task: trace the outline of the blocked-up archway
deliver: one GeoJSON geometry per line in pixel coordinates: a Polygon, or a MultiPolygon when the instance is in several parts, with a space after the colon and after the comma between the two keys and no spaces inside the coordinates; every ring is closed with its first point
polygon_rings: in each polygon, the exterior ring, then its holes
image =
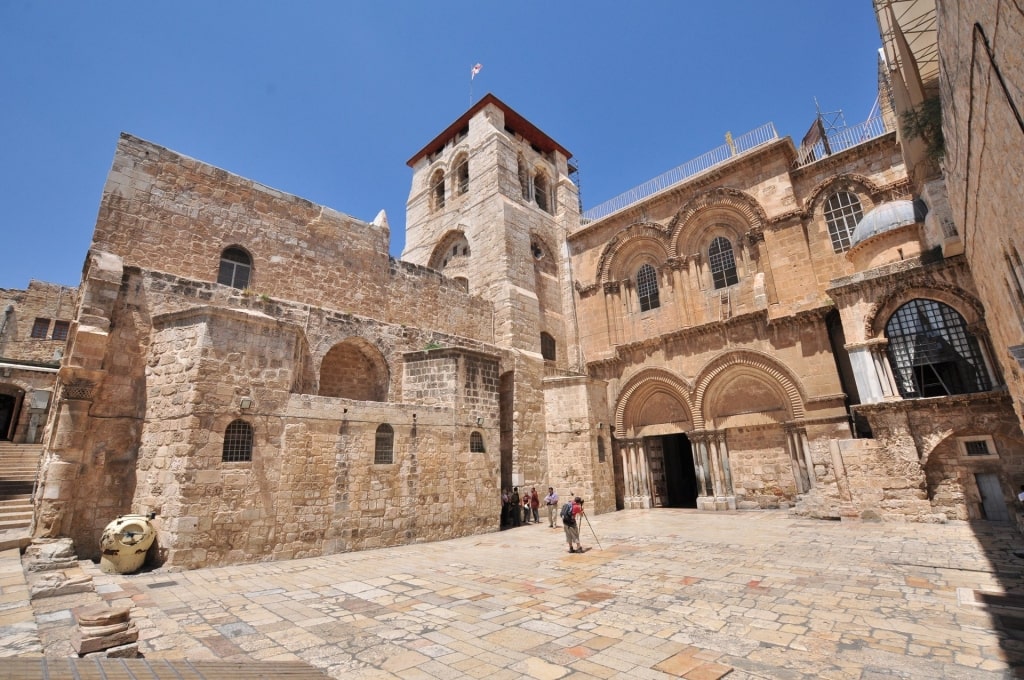
{"type": "Polygon", "coordinates": [[[337,397],[365,401],[387,401],[389,374],[387,364],[382,354],[372,344],[361,338],[349,338],[333,346],[324,357],[321,363],[318,394],[322,396],[337,397]]]}

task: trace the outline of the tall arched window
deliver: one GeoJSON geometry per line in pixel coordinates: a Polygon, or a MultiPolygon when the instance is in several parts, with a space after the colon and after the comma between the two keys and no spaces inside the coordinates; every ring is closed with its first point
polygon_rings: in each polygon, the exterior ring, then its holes
{"type": "Polygon", "coordinates": [[[455,165],[456,170],[455,193],[461,195],[468,192],[469,184],[469,173],[468,156],[464,155],[457,159],[455,165]]]}
{"type": "Polygon", "coordinates": [[[374,464],[392,464],[394,461],[394,430],[389,424],[382,424],[376,429],[375,441],[374,464]]]}
{"type": "Polygon", "coordinates": [[[905,398],[920,398],[986,391],[992,387],[977,339],[969,332],[962,316],[954,309],[940,302],[928,299],[914,299],[897,309],[886,325],[885,333],[888,340],[888,355],[901,395],[905,398]]]}
{"type": "Polygon", "coordinates": [[[732,244],[728,239],[720,236],[713,240],[709,249],[708,258],[713,280],[714,289],[724,288],[736,284],[738,279],[732,244]]]}
{"type": "Polygon", "coordinates": [[[225,430],[222,452],[222,462],[246,462],[252,460],[253,428],[248,422],[239,419],[231,422],[225,430]]]}
{"type": "Polygon", "coordinates": [[[838,253],[847,251],[850,246],[850,238],[862,217],[862,208],[859,198],[851,192],[841,191],[833,194],[827,199],[824,209],[824,214],[828,227],[834,251],[838,253]]]}
{"type": "Polygon", "coordinates": [[[646,311],[660,307],[660,302],[656,270],[649,264],[644,264],[639,269],[636,276],[636,285],[641,311],[646,311]]]}
{"type": "Polygon", "coordinates": [[[543,359],[547,361],[555,361],[557,356],[556,351],[556,341],[551,335],[543,331],[540,336],[541,346],[541,351],[543,359]]]}
{"type": "Polygon", "coordinates": [[[477,431],[472,431],[470,438],[470,452],[475,453],[484,453],[485,451],[484,441],[481,433],[477,431]]]}
{"type": "Polygon", "coordinates": [[[437,169],[431,177],[430,187],[431,187],[431,204],[432,209],[437,210],[442,209],[445,205],[445,180],[443,170],[437,169]]]}
{"type": "Polygon", "coordinates": [[[252,266],[252,260],[248,253],[240,247],[232,246],[222,251],[217,283],[244,290],[249,284],[252,266]]]}
{"type": "Polygon", "coordinates": [[[547,212],[551,213],[550,186],[547,176],[542,172],[537,172],[533,178],[533,195],[534,201],[539,208],[547,212]]]}

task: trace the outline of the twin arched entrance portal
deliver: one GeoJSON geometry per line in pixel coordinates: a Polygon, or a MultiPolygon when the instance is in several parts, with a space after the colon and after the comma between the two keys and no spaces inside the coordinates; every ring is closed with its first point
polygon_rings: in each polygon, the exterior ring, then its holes
{"type": "Polygon", "coordinates": [[[769,358],[751,351],[723,357],[709,365],[692,384],[663,369],[645,369],[623,384],[615,410],[617,506],[627,508],[666,507],[693,507],[707,510],[736,508],[737,498],[751,500],[765,508],[809,490],[814,484],[810,452],[803,426],[804,402],[794,378],[769,358]]]}

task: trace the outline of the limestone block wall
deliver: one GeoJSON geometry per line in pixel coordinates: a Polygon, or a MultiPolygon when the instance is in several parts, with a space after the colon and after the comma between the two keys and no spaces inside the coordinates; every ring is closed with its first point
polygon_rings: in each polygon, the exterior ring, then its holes
{"type": "Polygon", "coordinates": [[[538,479],[536,484],[539,490],[551,485],[563,498],[571,492],[584,498],[588,512],[596,514],[615,511],[615,486],[614,463],[610,438],[610,425],[606,419],[607,406],[604,383],[584,377],[554,377],[544,380],[545,419],[548,424],[546,442],[548,457],[548,473],[546,479],[538,479]]]}
{"type": "Polygon", "coordinates": [[[735,428],[728,430],[727,439],[733,486],[737,500],[755,501],[760,508],[778,508],[780,503],[787,503],[794,499],[798,491],[793,471],[794,466],[787,448],[786,434],[781,427],[735,428]]]}
{"type": "Polygon", "coordinates": [[[253,264],[249,287],[253,295],[295,301],[416,326],[433,328],[487,341],[491,334],[490,306],[485,302],[467,295],[463,286],[417,265],[392,261],[388,256],[389,232],[385,219],[369,224],[127,135],[122,135],[103,193],[92,249],[116,254],[129,266],[168,273],[196,281],[216,281],[221,253],[226,246],[240,246],[252,256],[253,264]]]}
{"type": "Polygon", "coordinates": [[[967,6],[952,2],[936,2],[945,157],[943,163],[952,217],[958,229],[984,306],[996,357],[1004,374],[1020,424],[1024,425],[1024,246],[1019,216],[1024,213],[1024,198],[1020,190],[1024,177],[1024,159],[1019,152],[1024,136],[1024,125],[1019,116],[1024,98],[1024,57],[1021,50],[1024,20],[1017,6],[993,0],[980,0],[967,6]]]}
{"type": "Polygon", "coordinates": [[[997,474],[1011,517],[1017,492],[1024,481],[1024,438],[1017,426],[1010,399],[1002,392],[891,402],[856,407],[870,422],[877,448],[872,450],[873,459],[859,469],[844,456],[846,471],[854,492],[854,501],[861,509],[874,507],[883,515],[903,515],[910,519],[928,519],[928,515],[954,519],[982,519],[981,500],[975,475],[988,472],[997,474]],[[969,456],[958,440],[991,438],[991,455],[969,456]],[[917,503],[918,496],[929,501],[927,510],[917,503]]]}
{"type": "Polygon", "coordinates": [[[7,359],[55,364],[54,352],[63,351],[66,339],[59,337],[57,322],[68,325],[63,328],[67,333],[77,301],[77,288],[32,280],[27,289],[0,289],[0,360],[7,359]],[[32,331],[37,319],[47,322],[45,337],[33,338],[32,331]],[[58,338],[54,337],[54,330],[58,330],[58,338]]]}

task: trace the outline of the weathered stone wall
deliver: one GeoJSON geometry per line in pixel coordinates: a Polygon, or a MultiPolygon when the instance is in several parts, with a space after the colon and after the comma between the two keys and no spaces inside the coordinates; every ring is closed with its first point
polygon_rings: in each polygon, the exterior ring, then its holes
{"type": "Polygon", "coordinates": [[[0,289],[0,360],[11,360],[43,363],[55,365],[60,361],[54,359],[55,352],[63,352],[66,338],[54,338],[55,322],[60,322],[69,326],[77,303],[77,288],[31,280],[27,290],[9,289],[0,289]],[[36,319],[48,321],[45,337],[33,339],[32,332],[36,319]],[[8,306],[12,312],[7,313],[8,306]]]}
{"type": "Polygon", "coordinates": [[[1019,152],[1024,138],[1024,125],[1019,117],[1024,96],[1024,15],[1013,4],[991,0],[980,0],[967,4],[945,0],[937,2],[938,42],[941,76],[942,128],[945,141],[944,171],[952,216],[964,244],[965,252],[985,308],[996,360],[1002,369],[1020,423],[1024,426],[1024,244],[1019,216],[1024,214],[1024,156],[1019,152]]]}
{"type": "Polygon", "coordinates": [[[792,461],[787,450],[786,435],[781,427],[742,428],[729,429],[727,436],[733,482],[738,501],[743,500],[756,502],[761,508],[777,508],[782,503],[789,503],[795,498],[797,490],[792,461]]]}
{"type": "Polygon", "coordinates": [[[254,296],[288,300],[423,328],[431,328],[488,342],[491,337],[491,306],[465,293],[462,286],[420,266],[389,260],[389,233],[386,222],[368,224],[297,197],[277,191],[136,138],[122,134],[104,191],[92,248],[118,255],[128,266],[168,273],[199,282],[216,280],[222,251],[228,246],[239,245],[253,257],[253,269],[248,287],[254,296]]]}

